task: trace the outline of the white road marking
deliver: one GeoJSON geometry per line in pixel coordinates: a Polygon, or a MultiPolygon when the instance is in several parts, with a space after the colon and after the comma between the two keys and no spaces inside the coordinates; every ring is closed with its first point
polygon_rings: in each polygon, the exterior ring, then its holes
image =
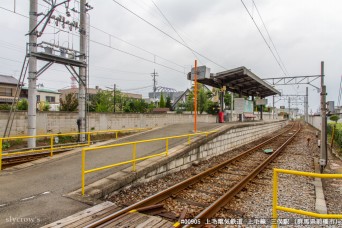
{"type": "Polygon", "coordinates": [[[29,197],[21,199],[21,201],[24,201],[35,198],[37,196],[32,196],[30,197],[29,197]]]}

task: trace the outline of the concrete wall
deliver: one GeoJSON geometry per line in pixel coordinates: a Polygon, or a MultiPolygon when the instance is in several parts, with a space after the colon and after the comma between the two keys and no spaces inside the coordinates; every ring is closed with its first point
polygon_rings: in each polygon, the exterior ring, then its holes
{"type": "Polygon", "coordinates": [[[308,120],[309,124],[310,124],[314,127],[319,130],[321,130],[321,124],[322,120],[321,116],[309,116],[309,122],[308,120]]]}
{"type": "MultiPolygon", "coordinates": [[[[176,114],[124,114],[102,113],[89,113],[89,128],[95,130],[99,130],[133,128],[157,127],[166,126],[164,125],[179,123],[188,123],[194,120],[192,115],[176,114]]],[[[54,133],[58,133],[77,132],[77,126],[76,121],[78,117],[78,113],[74,112],[37,112],[37,134],[54,133]]],[[[27,135],[27,112],[18,112],[15,117],[11,133],[12,136],[17,135],[27,135]]],[[[0,114],[0,135],[2,135],[6,125],[9,112],[3,111],[0,114]]],[[[198,115],[198,122],[216,122],[216,116],[208,115],[198,115]]]]}
{"type": "MultiPolygon", "coordinates": [[[[89,129],[94,130],[122,129],[129,128],[161,127],[169,124],[186,123],[193,121],[193,115],[187,114],[143,114],[121,113],[89,113],[89,129]]],[[[37,134],[77,132],[77,126],[76,121],[78,117],[78,112],[37,112],[37,134]]],[[[17,112],[12,128],[11,136],[22,135],[27,135],[27,112],[17,112]]],[[[2,135],[6,125],[9,112],[5,111],[0,111],[0,135],[2,135]]],[[[216,116],[203,114],[197,116],[198,122],[216,122],[216,116]]],[[[264,113],[263,118],[266,121],[273,120],[272,114],[264,113]]],[[[234,115],[234,121],[238,120],[237,115],[234,115]]]]}

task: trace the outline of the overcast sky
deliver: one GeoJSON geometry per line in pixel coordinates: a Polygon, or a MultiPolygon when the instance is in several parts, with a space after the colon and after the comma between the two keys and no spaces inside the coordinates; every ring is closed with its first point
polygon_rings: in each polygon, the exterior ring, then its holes
{"type": "MultiPolygon", "coordinates": [[[[95,8],[89,12],[90,25],[90,86],[112,87],[115,82],[120,90],[143,94],[146,98],[148,92],[152,92],[152,79],[150,74],[154,69],[159,73],[158,86],[170,87],[182,91],[189,87],[190,83],[186,79],[185,73],[189,72],[196,58],[192,52],[124,9],[112,0],[90,0],[89,4],[95,8]],[[131,56],[115,49],[130,53],[141,58],[131,56]]],[[[200,65],[206,65],[215,73],[236,67],[245,66],[261,78],[278,77],[285,76],[272,55],[240,0],[153,0],[188,46],[209,59],[197,55],[200,65]]],[[[342,46],[341,15],[342,1],[334,0],[325,1],[321,0],[279,0],[275,1],[254,0],[288,73],[286,76],[309,75],[320,75],[320,61],[325,61],[325,78],[328,94],[327,100],[334,100],[337,104],[342,68],[340,63],[342,46]]],[[[12,75],[18,78],[25,53],[25,45],[29,38],[25,35],[28,31],[28,18],[19,15],[28,16],[28,0],[18,0],[15,8],[12,0],[1,0],[0,5],[0,24],[1,28],[0,47],[0,74],[12,75]],[[15,10],[18,14],[2,9],[15,10]]],[[[135,0],[127,1],[117,0],[123,5],[176,39],[182,41],[168,24],[151,0],[135,0]]],[[[45,88],[59,89],[70,86],[70,76],[64,66],[54,65],[39,78],[38,83],[43,83],[45,88]]],[[[58,32],[57,28],[48,27],[40,40],[58,44],[70,48],[79,49],[77,32],[58,32]]],[[[243,0],[268,42],[271,44],[251,0],[243,0]]],[[[314,87],[309,86],[309,110],[316,111],[319,106],[319,95],[314,87]]],[[[305,85],[275,87],[285,94],[305,94],[305,85]]],[[[46,12],[46,3],[40,0],[39,12],[46,12]]],[[[60,7],[54,15],[65,14],[65,7],[60,7]]],[[[78,2],[71,1],[70,8],[78,7],[78,2]]],[[[69,20],[77,19],[78,15],[73,13],[69,20]]],[[[288,103],[280,100],[275,106],[283,105],[288,103]]],[[[319,79],[312,84],[319,86],[319,79]]],[[[298,108],[304,109],[301,103],[298,108]]],[[[41,61],[38,66],[44,66],[41,61]]]]}

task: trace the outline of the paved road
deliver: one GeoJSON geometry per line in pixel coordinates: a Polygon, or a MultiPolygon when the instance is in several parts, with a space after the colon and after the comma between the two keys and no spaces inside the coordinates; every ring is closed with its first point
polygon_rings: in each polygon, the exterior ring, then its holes
{"type": "MultiPolygon", "coordinates": [[[[62,196],[81,187],[81,156],[79,152],[75,154],[57,159],[21,170],[10,173],[3,172],[0,176],[0,227],[38,227],[52,222],[68,216],[89,207],[88,205],[62,196]]],[[[101,166],[130,159],[132,155],[132,148],[126,147],[89,152],[87,155],[87,169],[101,166]]],[[[135,136],[131,137],[128,141],[134,141],[159,137],[192,133],[193,124],[176,124],[135,136]]],[[[163,152],[165,148],[165,141],[147,144],[137,145],[138,156],[159,152],[163,152]]],[[[86,176],[86,183],[88,184],[105,177],[126,167],[122,166],[115,168],[91,174],[86,176]]],[[[198,130],[205,131],[218,127],[220,124],[210,123],[199,123],[198,130]]],[[[170,142],[170,148],[171,148],[187,139],[175,139],[170,142]]]]}

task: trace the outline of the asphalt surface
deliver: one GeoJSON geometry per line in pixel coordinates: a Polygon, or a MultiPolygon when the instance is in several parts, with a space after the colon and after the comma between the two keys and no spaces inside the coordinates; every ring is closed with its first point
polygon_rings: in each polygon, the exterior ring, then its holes
{"type": "MultiPolygon", "coordinates": [[[[10,173],[2,172],[0,176],[0,227],[39,227],[63,218],[90,207],[88,205],[62,196],[81,187],[81,153],[75,153],[75,154],[57,159],[44,163],[10,173]]],[[[126,146],[109,149],[88,152],[86,158],[86,169],[94,168],[132,159],[132,146],[126,146]]],[[[182,124],[172,125],[130,137],[129,141],[134,141],[177,135],[193,133],[193,124],[182,124]]],[[[158,142],[137,145],[137,157],[144,156],[165,151],[165,141],[158,142]]],[[[90,174],[86,176],[86,184],[88,184],[112,174],[129,166],[130,165],[126,165],[90,174]]],[[[206,131],[220,126],[219,124],[211,123],[198,123],[198,131],[206,131]]],[[[169,144],[169,149],[187,140],[188,139],[172,139],[169,144]]]]}

